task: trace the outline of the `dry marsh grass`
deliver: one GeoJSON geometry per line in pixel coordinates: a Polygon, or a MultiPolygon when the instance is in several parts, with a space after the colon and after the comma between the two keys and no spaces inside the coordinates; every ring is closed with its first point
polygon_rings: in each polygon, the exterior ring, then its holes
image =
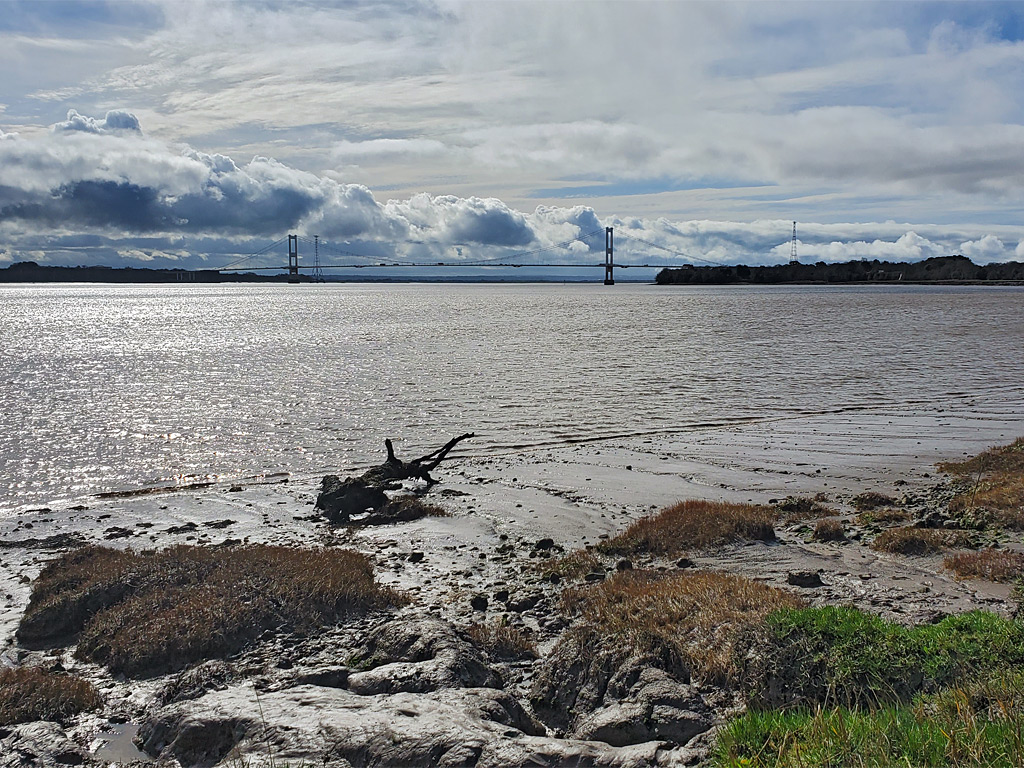
{"type": "Polygon", "coordinates": [[[1024,553],[1009,551],[1001,549],[986,549],[977,552],[961,553],[948,556],[944,560],[942,567],[953,572],[958,579],[983,579],[999,583],[1008,583],[1016,581],[1024,577],[1024,553]]]}
{"type": "Polygon", "coordinates": [[[882,507],[859,513],[855,518],[855,522],[860,525],[890,525],[896,523],[902,523],[910,521],[913,515],[908,511],[892,507],[882,507]]]}
{"type": "Polygon", "coordinates": [[[595,570],[603,570],[602,559],[589,550],[582,549],[568,553],[560,557],[556,557],[544,560],[537,564],[537,568],[545,577],[556,573],[560,578],[573,579],[578,579],[595,570]]]}
{"type": "Polygon", "coordinates": [[[196,661],[235,652],[268,630],[309,631],[351,613],[401,603],[402,596],[375,583],[371,562],[364,554],[342,549],[301,549],[281,546],[251,545],[231,548],[178,547],[138,553],[91,546],[66,554],[46,566],[36,581],[17,635],[26,644],[49,645],[79,634],[76,656],[108,666],[113,671],[139,675],[180,669],[196,661]]]}
{"type": "Polygon", "coordinates": [[[841,521],[833,519],[822,519],[817,522],[812,534],[813,539],[820,541],[846,541],[847,539],[844,526],[841,521]]]}
{"type": "Polygon", "coordinates": [[[581,648],[594,647],[611,638],[627,655],[656,657],[698,679],[722,681],[729,676],[733,644],[745,629],[779,608],[797,608],[805,603],[796,595],[737,575],[715,572],[668,574],[647,570],[623,571],[596,586],[572,588],[563,593],[562,610],[579,618],[572,631],[581,648]]]}
{"type": "Polygon", "coordinates": [[[539,658],[539,651],[532,637],[518,627],[512,626],[503,621],[497,621],[490,623],[483,623],[473,624],[467,629],[467,633],[473,641],[493,656],[502,659],[515,660],[534,659],[539,658]]]}
{"type": "Polygon", "coordinates": [[[871,544],[871,548],[877,551],[906,555],[928,555],[955,548],[970,547],[973,543],[972,537],[967,532],[956,530],[918,528],[910,526],[887,529],[878,535],[871,544]]]}
{"type": "Polygon", "coordinates": [[[837,512],[816,498],[789,496],[774,506],[782,516],[785,523],[792,523],[802,520],[833,516],[837,512]]]}
{"type": "Polygon", "coordinates": [[[940,463],[937,469],[949,473],[970,484],[970,488],[954,497],[950,504],[950,511],[955,513],[982,510],[991,515],[993,521],[1002,526],[1014,530],[1024,530],[1024,438],[1019,438],[1011,444],[989,449],[965,461],[940,463]]]}
{"type": "Polygon", "coordinates": [[[853,497],[851,502],[853,507],[860,512],[876,509],[880,507],[890,507],[896,504],[896,500],[890,496],[877,492],[870,491],[861,493],[853,497]]]}
{"type": "Polygon", "coordinates": [[[92,684],[74,675],[48,671],[38,667],[22,667],[0,670],[0,726],[43,720],[65,722],[73,715],[98,708],[102,702],[100,695],[92,684]]]}
{"type": "Polygon", "coordinates": [[[645,553],[668,556],[678,556],[690,550],[742,540],[755,540],[770,541],[775,539],[774,521],[778,518],[775,510],[762,506],[698,500],[687,500],[667,507],[655,514],[635,521],[622,533],[598,545],[597,549],[605,553],[619,555],[632,555],[645,553]]]}

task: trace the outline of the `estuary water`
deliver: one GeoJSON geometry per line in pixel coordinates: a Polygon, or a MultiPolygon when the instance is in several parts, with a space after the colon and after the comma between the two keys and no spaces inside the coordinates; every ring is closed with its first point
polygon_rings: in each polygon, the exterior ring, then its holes
{"type": "Polygon", "coordinates": [[[805,414],[934,410],[1011,412],[1024,410],[1024,289],[991,287],[676,287],[560,284],[117,285],[0,285],[0,514],[109,491],[287,473],[308,476],[378,461],[385,436],[395,438],[398,455],[413,458],[466,431],[479,434],[465,449],[475,454],[498,454],[572,443],[705,428],[805,414]]]}

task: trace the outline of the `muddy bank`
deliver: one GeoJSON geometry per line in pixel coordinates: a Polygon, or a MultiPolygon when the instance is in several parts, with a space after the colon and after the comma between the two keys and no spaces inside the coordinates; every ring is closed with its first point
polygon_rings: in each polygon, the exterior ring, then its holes
{"type": "Polygon", "coordinates": [[[717,727],[740,705],[728,691],[670,675],[656,666],[636,664],[603,683],[584,708],[553,719],[535,700],[570,621],[558,607],[565,587],[612,576],[615,559],[576,579],[551,579],[537,564],[612,537],[634,520],[682,497],[765,503],[800,494],[819,494],[847,527],[844,542],[816,541],[806,520],[781,521],[772,541],[741,542],[689,554],[687,560],[635,557],[628,567],[658,571],[725,571],[798,595],[810,604],[849,604],[911,625],[978,607],[1006,613],[1011,609],[1006,586],[952,579],[937,556],[908,558],[874,552],[868,545],[878,530],[854,523],[853,496],[867,490],[889,494],[916,519],[944,506],[949,496],[933,463],[975,452],[1024,430],[1020,423],[893,415],[850,418],[845,435],[816,416],[671,439],[650,437],[497,456],[454,458],[429,498],[450,514],[364,529],[331,526],[313,510],[320,478],[233,483],[175,492],[87,500],[70,508],[27,512],[0,522],[1,636],[8,666],[59,666],[93,681],[103,697],[103,708],[59,724],[28,724],[3,729],[0,766],[154,760],[170,765],[303,762],[337,765],[511,765],[522,764],[663,765],[700,763],[717,727]],[[84,542],[144,550],[186,543],[219,547],[243,542],[355,548],[371,556],[379,581],[403,590],[412,600],[406,607],[368,614],[312,636],[268,635],[240,654],[177,673],[129,679],[75,658],[69,646],[28,652],[13,637],[34,580],[46,561],[84,542]],[[522,640],[521,653],[501,653],[480,628],[513,632],[522,640]]]}

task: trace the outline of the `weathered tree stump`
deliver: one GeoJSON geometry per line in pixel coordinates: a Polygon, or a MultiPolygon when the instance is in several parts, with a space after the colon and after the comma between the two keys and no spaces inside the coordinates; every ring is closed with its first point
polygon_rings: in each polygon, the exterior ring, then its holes
{"type": "Polygon", "coordinates": [[[439,449],[409,462],[402,461],[396,457],[390,438],[385,440],[387,459],[381,464],[371,468],[358,477],[349,477],[342,480],[336,475],[327,475],[322,479],[320,491],[315,505],[333,525],[341,525],[349,523],[353,517],[370,511],[369,520],[376,521],[389,518],[379,514],[390,501],[385,491],[399,488],[403,480],[416,479],[426,482],[428,488],[436,483],[429,473],[436,468],[459,442],[474,437],[474,433],[467,433],[452,439],[439,449]]]}

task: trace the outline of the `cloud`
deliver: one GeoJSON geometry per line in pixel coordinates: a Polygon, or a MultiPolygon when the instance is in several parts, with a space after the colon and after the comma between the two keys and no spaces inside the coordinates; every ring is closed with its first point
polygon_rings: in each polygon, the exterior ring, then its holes
{"type": "MultiPolygon", "coordinates": [[[[267,156],[339,182],[356,181],[406,200],[423,191],[469,199],[500,199],[513,209],[561,201],[603,184],[618,215],[753,219],[810,213],[817,221],[859,214],[869,221],[891,216],[928,221],[959,215],[1015,217],[1024,189],[1020,145],[1024,138],[1024,44],[1011,31],[1020,27],[1021,13],[1013,4],[850,3],[476,3],[451,0],[406,0],[396,3],[154,1],[144,4],[103,4],[103,24],[91,18],[85,31],[25,4],[24,27],[5,36],[0,67],[17,75],[0,84],[5,120],[30,135],[41,112],[51,122],[72,95],[80,111],[97,113],[111,104],[132,104],[133,113],[110,112],[101,120],[70,112],[55,131],[112,136],[137,131],[136,114],[153,136],[242,158],[267,156]]],[[[347,212],[352,231],[374,229],[369,207],[347,212]]],[[[347,197],[324,190],[325,205],[347,197]]],[[[89,3],[70,7],[92,14],[89,3]]]]}
{"type": "MultiPolygon", "coordinates": [[[[358,239],[364,244],[381,241],[403,248],[408,240],[434,244],[439,250],[458,243],[504,248],[524,247],[551,237],[570,239],[597,222],[592,211],[578,207],[561,211],[540,208],[532,218],[493,198],[418,195],[409,200],[380,204],[364,185],[340,183],[259,155],[243,166],[224,154],[202,152],[187,146],[171,146],[145,136],[135,120],[109,114],[101,121],[72,111],[68,120],[78,128],[61,127],[32,138],[5,137],[0,143],[0,223],[51,229],[58,233],[96,232],[108,236],[137,237],[141,235],[174,233],[244,237],[277,236],[291,230],[338,239],[358,239]],[[116,126],[135,125],[127,130],[116,126]]],[[[135,252],[129,247],[118,255],[135,252]]]]}
{"type": "Polygon", "coordinates": [[[361,161],[401,161],[405,159],[447,155],[454,151],[441,141],[421,138],[401,139],[382,138],[364,141],[344,141],[336,143],[331,150],[331,156],[334,161],[345,163],[357,163],[361,161]]]}
{"type": "Polygon", "coordinates": [[[977,264],[984,264],[1009,260],[1011,254],[1000,239],[992,235],[987,235],[975,241],[968,241],[961,244],[959,251],[977,264]]]}
{"type": "MultiPolygon", "coordinates": [[[[146,135],[130,112],[110,112],[101,120],[72,111],[67,122],[83,127],[54,129],[26,137],[0,133],[0,226],[12,258],[42,251],[52,263],[87,263],[101,257],[112,264],[146,263],[197,266],[222,266],[290,232],[320,236],[322,241],[368,257],[397,256],[436,259],[522,258],[525,264],[574,258],[589,263],[604,247],[604,226],[616,227],[616,260],[622,263],[776,263],[788,261],[792,221],[766,217],[747,222],[665,217],[602,217],[590,206],[539,205],[527,214],[496,197],[419,194],[379,203],[370,187],[319,175],[260,154],[243,164],[226,154],[202,152],[188,145],[171,144],[146,135]]],[[[915,260],[960,252],[982,263],[1020,258],[1024,246],[1006,247],[1021,240],[1016,225],[942,225],[887,222],[800,223],[798,253],[802,261],[842,261],[852,259],[915,260]]],[[[442,151],[434,144],[398,140],[361,148],[369,154],[442,151]]],[[[602,138],[588,126],[578,136],[602,138]]],[[[348,147],[349,158],[361,151],[348,147]]]]}
{"type": "Polygon", "coordinates": [[[77,110],[69,109],[66,120],[53,125],[52,130],[56,132],[77,131],[96,134],[116,133],[124,131],[129,132],[141,133],[141,128],[138,120],[134,114],[123,110],[112,110],[107,112],[103,120],[98,119],[79,114],[77,110]]]}

